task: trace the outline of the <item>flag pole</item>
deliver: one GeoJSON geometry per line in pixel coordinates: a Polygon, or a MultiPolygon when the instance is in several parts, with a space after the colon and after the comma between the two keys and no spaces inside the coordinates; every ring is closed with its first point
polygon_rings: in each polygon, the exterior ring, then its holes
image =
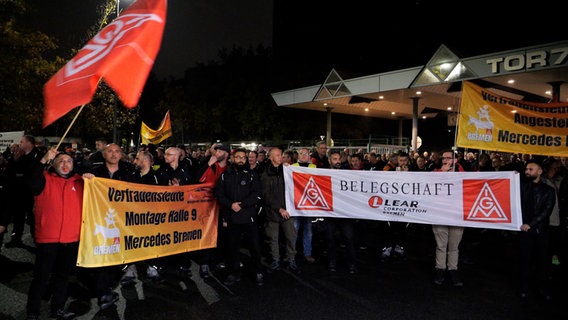
{"type": "Polygon", "coordinates": [[[75,116],[65,132],[59,142],[55,148],[55,150],[59,149],[60,146],[68,133],[76,120],[86,104],[83,104],[77,112],[75,116]]]}
{"type": "MultiPolygon", "coordinates": [[[[458,126],[461,110],[461,96],[458,100],[457,115],[455,126],[454,140],[452,148],[452,160],[456,159],[456,154],[458,149],[457,142],[458,130],[458,126]]],[[[455,171],[456,167],[456,161],[452,161],[453,165],[453,171],[455,171]]],[[[462,89],[463,87],[463,80],[462,82],[462,89]]]]}

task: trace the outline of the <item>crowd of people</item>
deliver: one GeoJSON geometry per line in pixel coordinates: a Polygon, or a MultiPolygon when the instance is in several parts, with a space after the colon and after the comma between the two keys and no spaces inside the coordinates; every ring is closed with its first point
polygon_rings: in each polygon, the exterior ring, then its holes
{"type": "MultiPolygon", "coordinates": [[[[134,152],[127,152],[120,146],[100,138],[95,143],[96,151],[67,149],[63,151],[38,147],[33,136],[25,135],[20,142],[7,148],[0,159],[0,175],[2,202],[9,205],[0,214],[0,234],[9,238],[3,246],[7,249],[22,246],[23,224],[28,223],[37,249],[33,280],[29,289],[27,308],[28,319],[38,319],[41,299],[47,289],[48,284],[52,284],[51,316],[57,319],[72,318],[64,309],[67,296],[67,282],[77,256],[82,205],[83,179],[101,177],[136,183],[166,186],[213,182],[215,195],[220,205],[217,248],[201,250],[127,265],[95,268],[87,275],[93,279],[93,291],[102,310],[111,306],[119,299],[113,289],[118,282],[124,286],[133,285],[138,277],[138,269],[144,268],[147,280],[161,282],[164,269],[173,268],[183,276],[192,277],[190,265],[195,260],[199,265],[199,277],[206,278],[219,269],[227,269],[226,286],[236,285],[246,271],[257,285],[263,286],[265,273],[279,272],[283,267],[297,274],[301,273],[301,263],[312,263],[321,258],[313,256],[314,226],[323,227],[319,241],[324,243],[326,264],[329,272],[336,272],[339,266],[338,243],[345,247],[345,263],[349,274],[357,274],[357,250],[367,250],[369,224],[382,222],[357,219],[292,217],[286,207],[283,167],[288,165],[336,170],[464,172],[489,171],[517,171],[522,175],[521,192],[523,218],[520,241],[521,262],[520,297],[527,298],[534,286],[545,299],[551,299],[549,290],[550,270],[554,265],[565,264],[568,199],[568,158],[549,157],[514,154],[459,152],[448,150],[437,152],[400,152],[384,155],[373,152],[330,149],[323,140],[313,148],[302,147],[288,150],[278,147],[254,150],[234,149],[224,144],[214,144],[205,151],[193,150],[187,146],[166,146],[142,145],[134,152]],[[239,251],[243,245],[249,249],[251,259],[243,259],[239,251]],[[262,262],[263,256],[267,261],[265,268],[262,262]]],[[[458,271],[460,245],[464,232],[464,227],[432,225],[431,230],[435,241],[434,284],[441,285],[448,280],[456,288],[465,285],[458,271]]],[[[385,222],[385,241],[377,254],[382,261],[405,258],[409,223],[385,222]]]]}

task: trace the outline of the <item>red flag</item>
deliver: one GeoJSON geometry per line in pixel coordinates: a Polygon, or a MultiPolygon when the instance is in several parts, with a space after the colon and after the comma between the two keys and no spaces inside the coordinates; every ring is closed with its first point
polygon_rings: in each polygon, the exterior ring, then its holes
{"type": "Polygon", "coordinates": [[[45,84],[44,89],[45,106],[43,124],[44,128],[76,107],[90,102],[97,88],[99,82],[102,77],[118,95],[123,104],[128,108],[132,108],[136,106],[160,46],[166,19],[167,0],[137,0],[124,13],[103,29],[94,37],[61,69],[45,84]]]}

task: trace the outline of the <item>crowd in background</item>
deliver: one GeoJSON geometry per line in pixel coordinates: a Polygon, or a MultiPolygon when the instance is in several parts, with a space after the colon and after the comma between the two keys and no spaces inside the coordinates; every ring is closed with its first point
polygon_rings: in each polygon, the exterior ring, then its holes
{"type": "MultiPolygon", "coordinates": [[[[254,172],[250,179],[256,179],[264,189],[259,192],[259,202],[255,206],[256,217],[252,219],[259,232],[251,241],[257,241],[262,255],[268,260],[267,272],[279,271],[283,262],[292,272],[301,273],[296,259],[301,259],[303,263],[314,263],[318,258],[312,252],[312,243],[323,242],[329,260],[327,264],[329,272],[337,271],[334,239],[339,236],[347,246],[349,275],[357,273],[355,262],[355,249],[366,250],[368,243],[368,225],[377,221],[342,219],[337,221],[289,217],[285,208],[274,208],[278,219],[274,220],[268,217],[266,199],[276,197],[267,190],[277,178],[282,165],[297,165],[331,169],[384,171],[393,170],[416,171],[444,171],[444,165],[453,164],[466,172],[489,171],[517,171],[526,179],[527,164],[537,162],[541,172],[542,181],[554,189],[556,197],[553,210],[547,220],[550,228],[550,240],[546,250],[546,257],[551,268],[565,262],[567,217],[568,205],[568,157],[551,157],[512,153],[455,151],[403,152],[380,154],[372,150],[330,149],[323,141],[312,147],[301,147],[286,149],[277,147],[252,150],[232,149],[227,145],[213,144],[207,149],[193,149],[189,146],[167,146],[141,145],[138,149],[125,151],[102,138],[96,141],[95,150],[66,148],[64,152],[73,158],[75,172],[81,175],[90,173],[99,176],[100,168],[111,161],[105,153],[111,145],[120,150],[119,161],[126,174],[125,181],[147,183],[144,178],[150,170],[157,185],[175,185],[200,183],[212,181],[217,182],[224,172],[254,172]],[[286,242],[280,245],[287,251],[283,258],[278,257],[279,244],[273,241],[286,242]],[[286,228],[284,239],[273,233],[280,228],[286,228]],[[180,177],[179,168],[185,172],[180,177]],[[323,232],[311,232],[313,228],[323,232]],[[130,179],[132,174],[138,179],[130,179]]],[[[0,179],[2,203],[6,204],[0,216],[0,233],[6,234],[9,241],[3,245],[7,248],[22,246],[23,223],[28,223],[33,236],[34,230],[33,196],[27,188],[23,178],[29,171],[34,161],[38,161],[49,152],[46,147],[37,145],[33,136],[24,136],[20,143],[11,145],[0,155],[0,179]]],[[[185,259],[150,261],[149,265],[158,270],[149,270],[148,277],[159,279],[159,273],[171,264],[192,276],[187,265],[190,259],[200,264],[200,277],[207,278],[214,271],[224,268],[229,254],[224,247],[227,243],[222,230],[227,228],[226,216],[220,219],[218,248],[213,251],[196,252],[185,259]]],[[[405,238],[409,223],[388,223],[388,237],[378,254],[383,261],[404,257],[407,244],[405,238]]],[[[116,302],[116,297],[102,294],[100,305],[116,302]]],[[[256,264],[254,272],[258,286],[263,284],[263,275],[256,264]]],[[[240,280],[240,275],[233,272],[224,284],[231,285],[240,280]]],[[[452,273],[451,280],[455,286],[462,286],[463,282],[456,273],[452,273]]],[[[439,285],[445,279],[441,273],[436,275],[434,282],[439,285]]],[[[231,270],[238,269],[239,261],[232,257],[231,270]]],[[[133,279],[122,275],[121,283],[125,285],[133,279]]]]}

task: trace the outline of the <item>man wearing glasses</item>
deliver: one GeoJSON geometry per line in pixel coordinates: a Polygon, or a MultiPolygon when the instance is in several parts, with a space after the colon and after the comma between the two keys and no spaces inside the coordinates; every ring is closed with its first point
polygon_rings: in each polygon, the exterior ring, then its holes
{"type": "MultiPolygon", "coordinates": [[[[164,165],[160,166],[159,170],[159,176],[164,178],[167,182],[168,185],[172,186],[189,185],[193,182],[189,166],[185,162],[181,162],[183,150],[181,148],[172,146],[166,149],[164,155],[164,165]]],[[[189,278],[192,276],[191,267],[190,253],[182,253],[169,257],[165,258],[175,263],[177,272],[184,278],[189,278]]]]}
{"type": "Polygon", "coordinates": [[[317,168],[330,168],[329,161],[327,155],[327,146],[325,141],[319,141],[316,145],[316,151],[312,153],[311,158],[311,162],[316,165],[317,168]]]}
{"type": "MultiPolygon", "coordinates": [[[[294,224],[296,231],[297,236],[298,235],[301,227],[302,231],[302,236],[303,252],[305,261],[309,263],[314,263],[315,259],[312,255],[312,219],[309,217],[296,217],[294,224]]],[[[316,165],[310,162],[310,157],[308,148],[301,148],[298,152],[298,161],[292,165],[295,166],[299,166],[311,168],[316,168],[316,165]]]]}
{"type": "MultiPolygon", "coordinates": [[[[436,271],[434,281],[436,285],[443,285],[447,271],[453,286],[458,287],[464,286],[458,273],[459,247],[464,231],[463,227],[439,225],[431,225],[436,243],[435,258],[435,265],[436,271]]],[[[433,170],[436,172],[464,172],[463,168],[457,161],[454,155],[453,151],[445,151],[442,155],[442,168],[433,170]]]]}

